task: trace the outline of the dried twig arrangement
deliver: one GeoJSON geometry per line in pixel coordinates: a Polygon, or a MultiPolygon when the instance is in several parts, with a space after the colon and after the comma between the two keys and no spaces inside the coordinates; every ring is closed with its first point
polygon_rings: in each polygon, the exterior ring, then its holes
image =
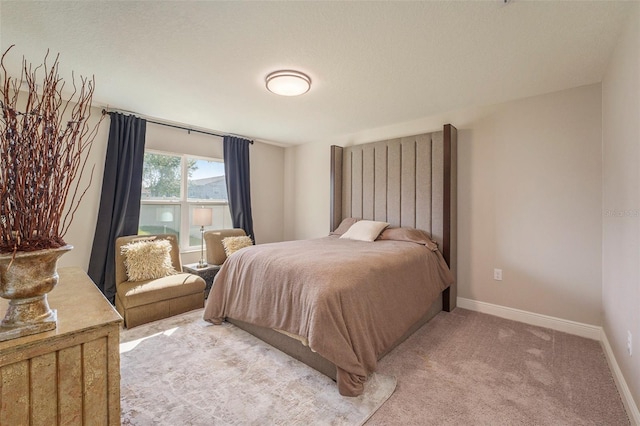
{"type": "Polygon", "coordinates": [[[72,76],[73,93],[64,100],[62,94],[64,83],[58,74],[58,55],[50,68],[47,64],[48,51],[42,65],[34,68],[23,58],[20,78],[12,78],[8,74],[3,61],[12,46],[4,52],[0,61],[0,106],[2,113],[0,119],[0,253],[11,253],[61,247],[65,245],[63,238],[71,223],[82,199],[91,183],[93,168],[87,185],[81,185],[81,178],[87,166],[87,158],[101,120],[92,128],[88,125],[95,80],[80,77],[81,83],[78,88],[72,76]],[[38,71],[44,71],[42,82],[38,81],[38,71]],[[19,95],[23,85],[27,86],[24,94],[19,95]]]}

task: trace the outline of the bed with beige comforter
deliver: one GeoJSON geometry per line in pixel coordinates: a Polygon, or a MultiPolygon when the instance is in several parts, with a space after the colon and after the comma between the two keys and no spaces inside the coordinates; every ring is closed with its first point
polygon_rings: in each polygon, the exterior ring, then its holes
{"type": "Polygon", "coordinates": [[[316,239],[257,245],[240,250],[229,257],[217,275],[205,306],[204,319],[217,324],[228,318],[283,331],[297,337],[320,355],[336,365],[338,389],[342,395],[353,396],[359,395],[369,374],[375,371],[378,358],[424,315],[434,300],[454,280],[435,244],[422,231],[412,230],[405,232],[399,229],[385,231],[378,241],[370,242],[341,239],[334,235],[316,239]]]}

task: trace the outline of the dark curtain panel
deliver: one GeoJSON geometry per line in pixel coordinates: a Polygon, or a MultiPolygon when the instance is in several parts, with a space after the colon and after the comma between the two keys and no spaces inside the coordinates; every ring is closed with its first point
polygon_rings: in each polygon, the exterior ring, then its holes
{"type": "Polygon", "coordinates": [[[146,120],[117,113],[110,113],[110,126],[100,204],[90,260],[88,274],[97,286],[113,304],[116,292],[115,283],[115,239],[120,236],[137,234],[139,218],[146,129],[146,120]]]}
{"type": "Polygon", "coordinates": [[[249,147],[251,141],[241,138],[229,136],[224,136],[224,158],[226,181],[230,211],[234,228],[240,228],[244,229],[245,233],[255,241],[255,236],[253,230],[253,224],[251,207],[250,184],[250,172],[249,147]]]}

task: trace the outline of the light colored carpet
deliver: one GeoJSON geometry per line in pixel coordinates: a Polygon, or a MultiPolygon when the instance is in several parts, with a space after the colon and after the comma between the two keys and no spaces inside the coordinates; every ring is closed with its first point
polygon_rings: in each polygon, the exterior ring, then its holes
{"type": "Polygon", "coordinates": [[[599,342],[563,333],[458,308],[451,313],[442,312],[379,362],[378,373],[396,375],[398,382],[396,391],[368,422],[366,426],[383,425],[537,425],[577,425],[620,426],[630,424],[599,342]]]}
{"type": "Polygon", "coordinates": [[[346,398],[339,395],[336,384],[332,380],[232,325],[214,326],[202,320],[202,309],[121,332],[121,386],[122,424],[130,425],[361,425],[392,395],[396,386],[395,377],[375,373],[366,384],[364,394],[356,398],[346,398]]]}

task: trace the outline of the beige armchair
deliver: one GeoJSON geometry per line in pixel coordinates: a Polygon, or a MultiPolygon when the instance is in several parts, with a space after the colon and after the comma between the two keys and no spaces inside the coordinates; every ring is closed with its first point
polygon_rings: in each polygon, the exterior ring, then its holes
{"type": "Polygon", "coordinates": [[[115,243],[116,309],[124,319],[125,327],[129,328],[196,309],[204,307],[204,297],[205,281],[198,276],[181,272],[182,268],[177,237],[174,235],[165,234],[161,235],[144,235],[128,236],[117,238],[115,243]],[[171,244],[171,262],[178,274],[150,280],[133,282],[128,281],[121,247],[131,242],[155,240],[156,239],[167,239],[171,244]]]}
{"type": "Polygon", "coordinates": [[[246,236],[244,229],[234,228],[232,229],[214,230],[206,231],[204,234],[204,238],[206,246],[207,258],[207,263],[214,265],[222,265],[227,258],[222,241],[225,237],[246,236]]]}

